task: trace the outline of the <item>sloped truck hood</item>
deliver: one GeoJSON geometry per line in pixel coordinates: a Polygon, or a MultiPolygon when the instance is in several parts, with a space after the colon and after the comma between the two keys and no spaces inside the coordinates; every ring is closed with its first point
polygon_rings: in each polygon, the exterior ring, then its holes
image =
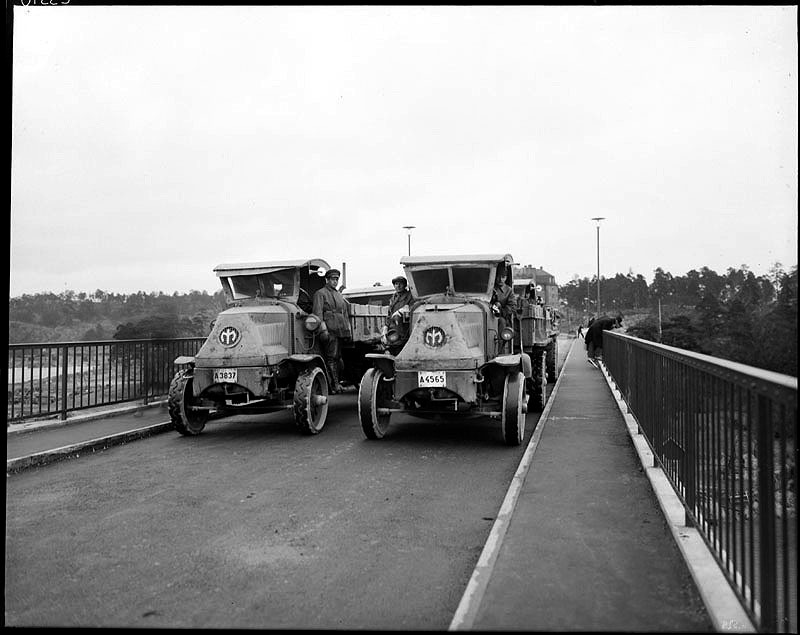
{"type": "Polygon", "coordinates": [[[441,304],[428,306],[414,312],[412,328],[408,341],[395,359],[395,369],[400,370],[437,370],[474,369],[486,362],[484,316],[481,308],[473,304],[441,304]],[[444,340],[440,345],[437,338],[426,337],[426,333],[430,327],[440,327],[444,335],[444,340]]]}
{"type": "Polygon", "coordinates": [[[289,323],[293,316],[281,305],[236,307],[225,310],[218,315],[211,333],[195,357],[196,367],[260,366],[277,363],[288,356],[290,333],[289,323]],[[233,345],[225,346],[219,337],[224,333],[230,336],[232,327],[240,335],[233,345]]]}

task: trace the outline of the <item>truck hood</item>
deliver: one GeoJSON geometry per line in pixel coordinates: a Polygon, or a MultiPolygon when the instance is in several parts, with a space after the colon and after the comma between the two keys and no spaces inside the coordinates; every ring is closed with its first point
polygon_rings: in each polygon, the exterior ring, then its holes
{"type": "Polygon", "coordinates": [[[485,314],[479,306],[471,303],[425,305],[416,309],[412,315],[412,323],[408,341],[395,359],[395,369],[400,370],[430,370],[471,369],[479,367],[486,361],[486,335],[485,314]]]}
{"type": "Polygon", "coordinates": [[[211,333],[195,357],[196,367],[202,367],[260,366],[277,363],[288,356],[291,335],[290,322],[293,318],[291,306],[283,303],[273,305],[238,307],[227,309],[218,315],[211,333]]]}

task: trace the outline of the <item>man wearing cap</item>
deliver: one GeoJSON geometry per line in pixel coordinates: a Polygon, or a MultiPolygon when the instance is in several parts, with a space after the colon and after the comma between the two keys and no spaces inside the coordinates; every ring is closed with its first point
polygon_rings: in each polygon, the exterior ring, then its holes
{"type": "Polygon", "coordinates": [[[505,263],[501,263],[497,269],[491,304],[493,313],[499,317],[498,331],[502,331],[506,324],[511,321],[515,306],[513,290],[505,281],[507,273],[505,263]]]}
{"type": "Polygon", "coordinates": [[[342,365],[341,340],[351,338],[349,304],[337,289],[341,272],[336,269],[330,269],[325,275],[325,285],[314,294],[312,313],[317,316],[323,321],[326,328],[320,334],[320,338],[331,381],[331,393],[341,392],[342,388],[339,382],[339,370],[342,365]]]}
{"type": "Polygon", "coordinates": [[[382,342],[387,345],[386,336],[389,329],[393,328],[400,331],[400,345],[407,339],[407,334],[403,328],[403,324],[400,311],[404,306],[410,306],[414,299],[412,294],[407,285],[407,279],[403,276],[397,276],[391,280],[395,290],[389,301],[387,318],[384,326],[382,330],[382,342]]]}
{"type": "Polygon", "coordinates": [[[407,285],[407,279],[403,276],[397,276],[391,280],[395,290],[389,301],[388,312],[387,325],[390,325],[390,319],[399,317],[399,309],[405,306],[410,306],[413,300],[413,296],[407,285]]]}

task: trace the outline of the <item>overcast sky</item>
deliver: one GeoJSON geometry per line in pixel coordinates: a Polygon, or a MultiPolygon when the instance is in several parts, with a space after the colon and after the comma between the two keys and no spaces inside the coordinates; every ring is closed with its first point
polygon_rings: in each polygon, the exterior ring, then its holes
{"type": "Polygon", "coordinates": [[[658,265],[677,276],[706,265],[720,273],[746,263],[759,276],[778,260],[786,270],[797,263],[798,157],[797,6],[729,6],[485,7],[167,6],[17,7],[14,12],[14,34],[10,294],[104,290],[109,292],[216,290],[215,264],[320,257],[337,267],[346,262],[348,288],[390,283],[409,247],[405,225],[412,225],[411,254],[510,253],[518,263],[544,267],[562,284],[597,270],[597,228],[591,217],[600,216],[600,275],[634,272],[650,280],[658,265]]]}

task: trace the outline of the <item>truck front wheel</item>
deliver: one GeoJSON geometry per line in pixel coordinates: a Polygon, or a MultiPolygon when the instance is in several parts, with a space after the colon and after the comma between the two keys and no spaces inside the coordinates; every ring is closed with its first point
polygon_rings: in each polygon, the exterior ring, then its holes
{"type": "Polygon", "coordinates": [[[383,372],[374,367],[367,370],[361,379],[358,397],[358,413],[363,432],[368,439],[382,439],[389,425],[391,414],[379,414],[378,409],[386,404],[390,400],[391,396],[389,384],[383,381],[383,372]]]}
{"type": "Polygon", "coordinates": [[[523,409],[524,399],[524,389],[525,383],[523,373],[516,371],[506,375],[503,395],[502,418],[502,430],[505,443],[514,446],[519,445],[523,442],[525,427],[525,414],[523,409]]]}
{"type": "Polygon", "coordinates": [[[168,399],[168,410],[172,424],[179,433],[186,436],[197,436],[202,431],[209,416],[208,410],[193,409],[193,393],[192,389],[193,377],[188,369],[177,372],[170,385],[168,399]]]}
{"type": "Polygon", "coordinates": [[[314,367],[298,375],[295,385],[293,408],[295,423],[302,433],[311,435],[319,433],[325,424],[328,406],[328,385],[324,370],[318,367],[314,367]]]}

